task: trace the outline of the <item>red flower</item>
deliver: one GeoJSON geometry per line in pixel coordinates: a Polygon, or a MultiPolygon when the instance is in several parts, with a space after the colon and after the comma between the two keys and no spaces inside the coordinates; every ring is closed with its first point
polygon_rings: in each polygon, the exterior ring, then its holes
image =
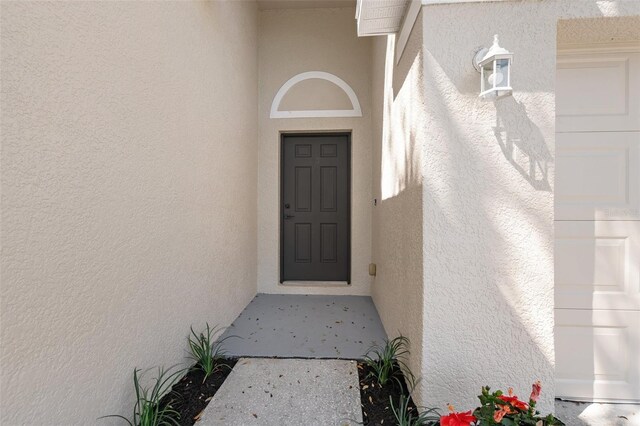
{"type": "Polygon", "coordinates": [[[532,391],[530,397],[530,402],[537,402],[539,398],[541,391],[541,383],[540,381],[536,381],[532,386],[532,391]]]}
{"type": "Polygon", "coordinates": [[[515,408],[522,410],[528,410],[529,406],[525,402],[521,401],[516,397],[518,396],[513,395],[513,388],[509,388],[508,392],[510,396],[507,396],[503,395],[498,398],[501,400],[515,408]]]}
{"type": "Polygon", "coordinates": [[[495,422],[498,423],[500,423],[505,415],[510,413],[508,407],[502,406],[501,409],[495,412],[493,417],[495,422]]]}
{"type": "Polygon", "coordinates": [[[453,406],[449,405],[450,414],[440,417],[440,426],[468,426],[477,420],[475,416],[473,416],[471,411],[463,412],[455,412],[453,406]]]}

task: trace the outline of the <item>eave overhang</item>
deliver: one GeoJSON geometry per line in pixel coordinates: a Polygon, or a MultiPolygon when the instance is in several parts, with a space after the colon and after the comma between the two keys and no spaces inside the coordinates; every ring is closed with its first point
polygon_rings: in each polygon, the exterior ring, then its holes
{"type": "Polygon", "coordinates": [[[400,29],[410,0],[357,0],[356,9],[357,31],[359,37],[366,36],[373,36],[391,34],[397,33],[400,29]]]}

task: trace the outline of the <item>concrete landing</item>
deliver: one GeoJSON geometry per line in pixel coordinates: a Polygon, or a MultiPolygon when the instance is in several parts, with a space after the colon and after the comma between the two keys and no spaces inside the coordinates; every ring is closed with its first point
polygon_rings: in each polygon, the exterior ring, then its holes
{"type": "Polygon", "coordinates": [[[289,426],[310,425],[308,426],[341,426],[362,424],[362,417],[357,365],[355,361],[339,360],[267,359],[251,358],[244,358],[239,361],[209,404],[198,424],[202,426],[224,425],[229,426],[289,426]]]}
{"type": "Polygon", "coordinates": [[[567,426],[640,426],[640,405],[636,404],[610,404],[579,402],[556,400],[555,405],[555,414],[560,420],[564,421],[567,426]]]}
{"type": "Polygon", "coordinates": [[[223,336],[234,335],[240,337],[227,339],[224,346],[229,356],[278,357],[361,359],[372,344],[380,344],[387,337],[375,307],[370,297],[356,296],[277,295],[258,294],[226,331],[223,336]]]}

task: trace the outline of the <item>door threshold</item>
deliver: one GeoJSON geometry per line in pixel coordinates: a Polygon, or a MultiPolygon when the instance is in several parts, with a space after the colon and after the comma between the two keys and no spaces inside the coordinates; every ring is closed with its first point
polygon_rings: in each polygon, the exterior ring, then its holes
{"type": "Polygon", "coordinates": [[[280,286],[293,287],[349,287],[350,283],[346,281],[285,281],[279,284],[280,286]]]}

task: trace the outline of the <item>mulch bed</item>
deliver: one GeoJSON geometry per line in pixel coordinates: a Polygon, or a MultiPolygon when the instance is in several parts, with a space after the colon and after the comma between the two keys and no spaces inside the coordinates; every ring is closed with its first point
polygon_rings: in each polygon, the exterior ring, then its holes
{"type": "Polygon", "coordinates": [[[203,382],[204,376],[204,372],[194,366],[186,373],[184,377],[173,386],[172,392],[163,398],[160,404],[171,404],[172,408],[180,414],[179,424],[183,426],[192,426],[200,417],[204,409],[228,376],[239,359],[229,358],[221,362],[221,368],[217,371],[213,373],[203,382]]]}
{"type": "MultiPolygon", "coordinates": [[[[399,398],[401,394],[408,395],[408,391],[402,373],[397,365],[395,367],[398,373],[402,387],[394,380],[389,380],[383,387],[373,378],[366,378],[372,369],[362,362],[358,362],[358,368],[363,417],[363,424],[372,426],[385,425],[393,425],[397,424],[396,420],[390,405],[390,397],[392,398],[397,409],[399,398]]],[[[417,408],[411,399],[408,406],[417,413],[417,408]]]]}

